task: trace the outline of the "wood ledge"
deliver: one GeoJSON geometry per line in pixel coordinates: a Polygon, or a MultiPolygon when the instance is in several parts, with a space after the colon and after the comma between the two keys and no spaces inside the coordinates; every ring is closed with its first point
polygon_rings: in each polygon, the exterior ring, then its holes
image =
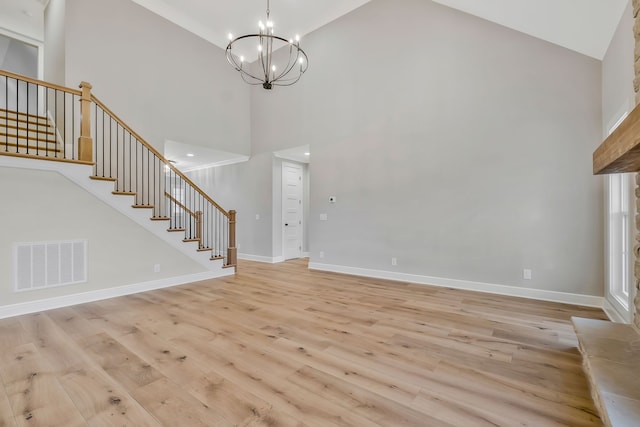
{"type": "Polygon", "coordinates": [[[640,104],[631,112],[605,141],[597,148],[593,154],[593,175],[604,174],[634,172],[640,171],[640,104]]]}
{"type": "Polygon", "coordinates": [[[640,417],[640,371],[640,332],[631,325],[613,323],[606,321],[571,317],[583,357],[584,369],[590,383],[592,395],[604,425],[608,427],[629,426],[636,425],[640,417]]]}
{"type": "MultiPolygon", "coordinates": [[[[48,161],[52,161],[84,165],[95,166],[95,163],[92,161],[85,161],[69,159],[43,155],[37,155],[31,154],[10,152],[0,151],[0,155],[18,157],[33,159],[43,160],[48,161]]],[[[40,151],[45,152],[45,149],[40,151]]],[[[53,150],[49,150],[50,152],[53,150]]]]}

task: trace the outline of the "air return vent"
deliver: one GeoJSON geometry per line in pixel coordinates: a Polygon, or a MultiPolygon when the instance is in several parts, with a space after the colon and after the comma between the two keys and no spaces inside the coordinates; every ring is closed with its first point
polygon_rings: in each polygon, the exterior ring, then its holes
{"type": "Polygon", "coordinates": [[[23,291],[68,285],[86,282],[87,278],[87,240],[77,240],[75,241],[62,241],[31,243],[15,243],[14,248],[14,291],[23,291]]]}

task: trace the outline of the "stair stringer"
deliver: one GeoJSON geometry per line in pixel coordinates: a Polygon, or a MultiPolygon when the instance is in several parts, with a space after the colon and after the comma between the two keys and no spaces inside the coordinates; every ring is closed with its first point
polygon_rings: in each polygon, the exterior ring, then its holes
{"type": "Polygon", "coordinates": [[[63,162],[5,156],[0,156],[0,166],[40,170],[54,171],[59,173],[100,200],[121,213],[160,238],[171,246],[195,261],[213,273],[215,277],[229,276],[235,274],[235,268],[223,268],[225,262],[221,259],[211,260],[209,251],[205,252],[198,252],[198,242],[183,242],[184,234],[177,232],[167,232],[166,221],[151,221],[150,216],[151,209],[133,208],[135,196],[125,196],[111,194],[114,190],[114,181],[93,180],[89,177],[93,174],[93,166],[63,162]]]}

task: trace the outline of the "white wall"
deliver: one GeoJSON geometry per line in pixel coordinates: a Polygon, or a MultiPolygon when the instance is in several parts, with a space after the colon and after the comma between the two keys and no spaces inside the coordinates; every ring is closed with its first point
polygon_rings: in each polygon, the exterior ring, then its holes
{"type": "Polygon", "coordinates": [[[15,73],[21,74],[34,78],[38,78],[38,48],[18,40],[0,35],[0,39],[3,45],[7,47],[0,59],[0,68],[15,73]]]}
{"type": "Polygon", "coordinates": [[[204,268],[140,226],[57,173],[14,168],[0,167],[0,179],[5,185],[0,186],[0,199],[4,201],[0,206],[0,272],[0,307],[23,302],[104,289],[162,279],[206,272],[204,268]],[[83,284],[17,293],[13,292],[13,243],[70,240],[88,239],[88,282],[83,284]],[[160,264],[161,272],[153,273],[154,264],[160,264]]]}
{"type": "Polygon", "coordinates": [[[128,0],[66,0],[66,85],[74,87],[81,81],[89,81],[93,86],[93,92],[140,135],[162,152],[165,139],[242,154],[249,154],[250,146],[249,111],[249,90],[226,61],[223,50],[211,44],[128,0]]]}
{"type": "Polygon", "coordinates": [[[250,161],[227,166],[194,171],[187,173],[188,177],[222,206],[226,209],[233,209],[237,211],[237,241],[238,253],[264,257],[272,257],[272,156],[270,152],[251,157],[250,161]],[[258,214],[260,219],[255,219],[258,214]]]}
{"type": "Polygon", "coordinates": [[[591,153],[601,141],[601,62],[446,7],[419,0],[375,0],[311,34],[302,41],[310,57],[310,70],[296,86],[268,91],[252,89],[252,150],[255,155],[310,142],[312,151],[310,244],[312,262],[592,295],[603,295],[603,253],[602,180],[591,175],[591,153]],[[533,269],[533,281],[522,280],[522,269],[533,269]],[[338,203],[329,206],[328,195],[337,195],[338,203]],[[328,213],[329,221],[319,221],[319,213],[328,213]],[[391,257],[398,257],[398,267],[391,267],[391,257]]]}
{"type": "MultiPolygon", "coordinates": [[[[44,80],[61,85],[66,84],[65,77],[65,61],[66,57],[65,50],[65,20],[66,0],[50,0],[44,13],[44,80]]],[[[74,82],[73,84],[74,88],[80,82],[74,82]]]]}
{"type": "MultiPolygon", "coordinates": [[[[282,235],[282,159],[274,156],[270,153],[262,153],[252,157],[248,162],[194,171],[186,173],[193,182],[224,205],[237,210],[237,228],[238,252],[243,256],[248,256],[267,261],[277,261],[283,256],[282,235]]],[[[309,166],[302,163],[304,192],[303,209],[306,220],[309,207],[309,166]]],[[[303,230],[303,252],[308,252],[308,226],[305,222],[303,230]]]]}
{"type": "Polygon", "coordinates": [[[633,34],[633,18],[631,0],[625,10],[602,63],[602,111],[603,137],[607,137],[609,128],[616,122],[625,111],[630,112],[635,105],[633,88],[634,72],[634,56],[635,42],[633,34]]]}

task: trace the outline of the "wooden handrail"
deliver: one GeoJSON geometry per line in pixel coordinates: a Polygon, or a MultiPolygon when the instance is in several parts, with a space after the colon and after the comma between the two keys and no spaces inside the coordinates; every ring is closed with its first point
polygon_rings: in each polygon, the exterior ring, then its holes
{"type": "Polygon", "coordinates": [[[82,91],[70,88],[55,84],[32,78],[18,74],[13,73],[4,70],[0,70],[0,75],[20,80],[54,89],[66,92],[80,96],[82,91]]]}
{"type": "Polygon", "coordinates": [[[195,218],[197,218],[197,217],[196,213],[195,213],[190,210],[183,204],[182,203],[167,192],[165,192],[165,196],[175,203],[177,205],[184,210],[191,216],[195,218]]]}
{"type": "Polygon", "coordinates": [[[114,119],[128,132],[133,136],[162,162],[173,171],[188,184],[192,187],[206,200],[214,206],[224,215],[229,219],[229,213],[225,210],[212,199],[194,183],[172,164],[152,146],[138,134],[134,131],[121,119],[96,97],[92,93],[91,99],[102,109],[106,112],[114,119]]]}

